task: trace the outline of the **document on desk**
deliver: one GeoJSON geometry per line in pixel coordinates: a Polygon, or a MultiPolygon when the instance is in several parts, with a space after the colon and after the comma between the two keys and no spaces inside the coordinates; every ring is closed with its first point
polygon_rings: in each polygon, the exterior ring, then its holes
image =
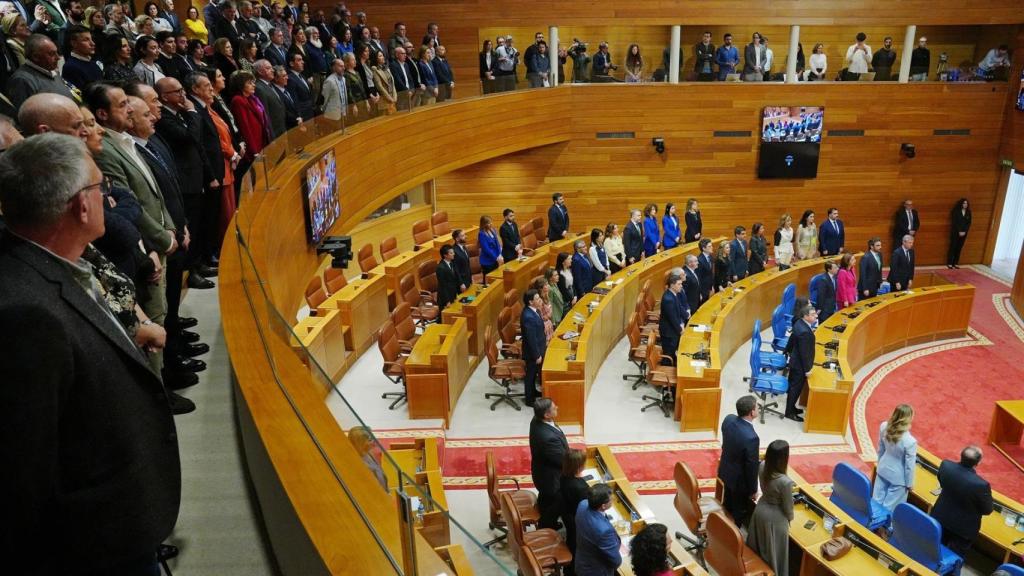
{"type": "Polygon", "coordinates": [[[695,332],[702,333],[707,331],[708,330],[708,326],[700,324],[694,324],[692,325],[691,325],[694,331],[695,332]]]}
{"type": "Polygon", "coordinates": [[[690,363],[691,366],[697,368],[704,368],[708,366],[707,362],[703,360],[691,360],[690,363]]]}

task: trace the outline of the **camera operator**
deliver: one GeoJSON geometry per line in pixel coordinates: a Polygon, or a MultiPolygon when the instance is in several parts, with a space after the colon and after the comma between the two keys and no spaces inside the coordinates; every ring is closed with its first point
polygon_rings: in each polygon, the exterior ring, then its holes
{"type": "Polygon", "coordinates": [[[573,61],[573,83],[585,83],[589,82],[588,69],[591,59],[587,54],[587,44],[574,37],[572,44],[568,50],[568,55],[573,61]]]}
{"type": "Polygon", "coordinates": [[[593,58],[592,82],[614,82],[615,80],[611,75],[611,70],[617,70],[618,67],[612,63],[607,42],[601,42],[599,45],[599,50],[593,58]]]}
{"type": "Polygon", "coordinates": [[[519,58],[519,51],[513,47],[513,39],[511,35],[504,37],[504,43],[499,42],[496,52],[498,60],[494,75],[497,81],[498,91],[511,91],[516,89],[516,68],[519,58]]]}

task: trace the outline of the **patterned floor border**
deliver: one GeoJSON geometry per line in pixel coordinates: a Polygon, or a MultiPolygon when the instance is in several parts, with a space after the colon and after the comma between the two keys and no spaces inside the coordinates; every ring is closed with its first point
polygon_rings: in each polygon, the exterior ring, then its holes
{"type": "Polygon", "coordinates": [[[996,311],[1020,341],[1024,343],[1024,321],[1017,314],[1013,307],[1009,305],[1010,297],[1010,293],[997,293],[992,295],[992,299],[993,305],[996,311]]]}

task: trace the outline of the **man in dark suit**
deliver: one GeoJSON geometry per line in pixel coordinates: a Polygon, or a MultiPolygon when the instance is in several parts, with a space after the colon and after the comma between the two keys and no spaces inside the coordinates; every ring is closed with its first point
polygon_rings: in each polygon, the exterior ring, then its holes
{"type": "Polygon", "coordinates": [[[456,229],[452,231],[452,236],[455,241],[454,250],[454,264],[459,283],[459,292],[466,291],[472,284],[472,274],[469,254],[466,247],[467,237],[465,231],[461,229],[456,229]]]}
{"type": "Polygon", "coordinates": [[[285,66],[287,62],[287,48],[284,43],[284,34],[279,28],[273,28],[270,33],[271,42],[267,46],[264,51],[265,58],[274,66],[285,66]]]}
{"type": "Polygon", "coordinates": [[[160,53],[157,59],[157,63],[164,75],[179,79],[183,78],[183,71],[181,68],[183,60],[175,58],[177,47],[174,32],[164,30],[154,35],[159,45],[160,53]]]}
{"type": "Polygon", "coordinates": [[[734,238],[730,243],[730,274],[733,282],[743,279],[747,276],[748,266],[746,232],[744,226],[736,226],[734,230],[734,238]]]}
{"type": "Polygon", "coordinates": [[[314,101],[310,86],[306,79],[303,76],[305,65],[302,54],[298,52],[289,53],[289,67],[287,85],[287,90],[294,102],[298,117],[303,121],[312,119],[314,115],[314,101]]]}
{"type": "Polygon", "coordinates": [[[563,193],[554,193],[552,196],[553,203],[548,212],[548,228],[547,232],[548,240],[552,242],[566,237],[568,233],[569,221],[569,215],[565,203],[563,193]]]}
{"type": "Polygon", "coordinates": [[[571,262],[571,271],[573,278],[573,290],[574,294],[577,299],[581,298],[590,292],[593,288],[593,277],[592,273],[593,267],[589,258],[586,253],[586,243],[581,239],[575,241],[574,246],[574,251],[571,262]]]}
{"type": "Polygon", "coordinates": [[[859,273],[857,289],[861,299],[866,298],[870,298],[876,296],[882,282],[882,273],[883,261],[881,251],[881,240],[877,237],[873,237],[868,242],[869,251],[861,258],[859,265],[859,273]]]}
{"type": "Polygon", "coordinates": [[[520,323],[522,335],[522,356],[525,363],[525,379],[524,383],[525,403],[529,406],[533,406],[537,394],[536,387],[541,386],[540,373],[547,344],[546,336],[544,330],[543,320],[540,314],[540,308],[543,303],[538,291],[534,289],[528,289],[524,295],[524,307],[521,314],[520,323]]]}
{"type": "Polygon", "coordinates": [[[239,42],[243,34],[237,18],[237,8],[235,4],[232,0],[222,0],[217,4],[220,15],[213,29],[214,35],[217,39],[224,38],[228,39],[235,53],[238,54],[239,42]]]}
{"type": "Polygon", "coordinates": [[[796,406],[809,375],[813,367],[815,339],[813,327],[818,315],[817,311],[813,306],[807,305],[797,313],[788,345],[789,353],[789,360],[788,387],[785,417],[798,422],[803,422],[802,413],[796,406]]]}
{"type": "Polygon", "coordinates": [[[698,272],[699,265],[697,256],[690,254],[686,256],[686,265],[684,268],[684,282],[683,287],[686,297],[690,314],[695,313],[700,306],[702,289],[698,272]]]}
{"type": "Polygon", "coordinates": [[[959,463],[943,460],[937,473],[941,492],[930,514],[942,527],[942,543],[964,558],[979,534],[981,517],[993,513],[993,500],[989,483],[977,474],[976,469],[982,457],[981,449],[972,445],[962,449],[959,463]]]}
{"type": "Polygon", "coordinates": [[[828,218],[819,226],[819,245],[821,256],[838,255],[844,250],[845,244],[845,231],[843,223],[839,218],[839,212],[837,208],[828,208],[828,218]]]}
{"type": "Polygon", "coordinates": [[[659,336],[663,354],[674,360],[686,318],[685,314],[680,305],[678,295],[682,292],[683,278],[677,274],[670,273],[666,281],[666,289],[662,295],[659,322],[659,336]]]}
{"type": "Polygon", "coordinates": [[[637,209],[632,209],[630,215],[630,222],[626,224],[623,234],[624,248],[627,266],[632,264],[642,259],[644,250],[643,243],[643,231],[641,223],[642,216],[641,211],[637,209]]]}
{"type": "Polygon", "coordinates": [[[253,67],[256,77],[256,96],[263,105],[269,119],[272,138],[277,138],[287,130],[285,105],[281,96],[273,86],[274,74],[272,65],[267,59],[256,60],[253,67]]]}
{"type": "Polygon", "coordinates": [[[558,414],[558,406],[550,398],[540,398],[533,404],[534,416],[530,425],[529,439],[531,459],[531,474],[534,485],[538,492],[538,506],[540,513],[539,528],[556,528],[561,504],[560,491],[559,486],[563,460],[570,447],[564,434],[554,421],[558,414]]]}
{"type": "Polygon", "coordinates": [[[907,198],[900,209],[895,212],[894,216],[893,239],[893,246],[898,246],[905,235],[915,236],[920,227],[920,219],[917,210],[913,208],[913,201],[907,198]]]}
{"type": "Polygon", "coordinates": [[[502,257],[506,263],[513,261],[523,254],[520,232],[515,221],[515,211],[509,208],[503,209],[503,216],[504,220],[499,229],[499,233],[502,243],[502,257]]]}
{"type": "Polygon", "coordinates": [[[914,241],[914,237],[910,235],[905,235],[902,239],[902,245],[895,249],[891,257],[889,274],[887,279],[891,286],[891,291],[898,291],[907,290],[911,288],[915,270],[915,253],[913,249],[914,241]]]}
{"type": "Polygon", "coordinates": [[[754,500],[758,491],[758,466],[759,438],[751,422],[758,416],[756,398],[750,394],[742,397],[736,401],[736,415],[727,415],[721,424],[722,438],[722,450],[716,475],[724,484],[723,507],[738,527],[744,525],[754,509],[754,500]]]}
{"type": "Polygon", "coordinates": [[[189,99],[196,112],[200,125],[199,135],[202,152],[205,157],[203,182],[204,186],[203,200],[200,209],[203,213],[202,222],[204,229],[201,235],[203,242],[195,247],[198,253],[196,258],[200,264],[210,264],[219,251],[215,231],[220,211],[221,184],[225,176],[225,164],[218,133],[209,110],[200,95],[213,89],[207,76],[200,71],[186,76],[184,86],[189,99]]]}
{"type": "Polygon", "coordinates": [[[607,513],[613,507],[612,498],[612,490],[607,484],[599,483],[590,488],[587,499],[580,501],[577,506],[574,521],[577,541],[574,559],[574,574],[592,576],[614,576],[622,563],[621,540],[607,513]]]}
{"type": "Polygon", "coordinates": [[[818,318],[819,322],[823,322],[836,312],[836,275],[838,271],[835,263],[827,260],[824,264],[824,273],[817,277],[815,289],[813,291],[816,295],[815,305],[818,311],[818,318]]]}
{"type": "Polygon", "coordinates": [[[417,88],[418,82],[418,73],[417,68],[412,62],[408,60],[408,56],[404,47],[399,46],[394,48],[394,59],[390,62],[389,67],[395,82],[395,89],[399,96],[397,104],[398,109],[409,109],[413,99],[413,94],[417,88]]]}
{"type": "Polygon", "coordinates": [[[295,102],[287,88],[288,88],[289,75],[286,68],[282,66],[276,66],[274,69],[274,87],[283,102],[285,109],[285,121],[287,129],[291,129],[301,123],[303,119],[299,115],[295,102]]]}
{"type": "Polygon", "coordinates": [[[697,257],[697,275],[699,280],[701,292],[701,302],[707,301],[711,294],[713,286],[714,280],[713,264],[714,260],[713,251],[713,244],[711,240],[707,238],[702,238],[698,244],[701,253],[697,257]]]}
{"type": "Polygon", "coordinates": [[[441,259],[436,268],[437,285],[438,307],[442,309],[456,300],[457,296],[461,292],[459,282],[454,263],[455,251],[451,245],[446,244],[441,247],[440,252],[441,259]]]}
{"type": "Polygon", "coordinates": [[[164,387],[140,350],[106,304],[101,285],[81,258],[89,243],[103,234],[103,176],[80,139],[61,134],[42,134],[9,147],[0,160],[0,196],[8,229],[0,239],[0,360],[5,375],[0,391],[0,453],[6,463],[0,487],[10,497],[0,538],[6,570],[13,574],[137,574],[147,570],[158,573],[155,552],[174,527],[179,511],[181,479],[175,428],[164,387]],[[50,192],[46,197],[35,194],[38,188],[23,186],[27,180],[50,192]],[[60,553],[54,553],[53,542],[60,541],[60,553]]]}

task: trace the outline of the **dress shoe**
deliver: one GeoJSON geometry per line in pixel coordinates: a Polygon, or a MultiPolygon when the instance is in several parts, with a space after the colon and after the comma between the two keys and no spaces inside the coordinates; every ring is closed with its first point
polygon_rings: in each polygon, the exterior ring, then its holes
{"type": "Polygon", "coordinates": [[[161,562],[175,558],[179,555],[179,548],[176,546],[168,544],[160,544],[157,549],[157,558],[158,562],[161,562]]]}
{"type": "Polygon", "coordinates": [[[206,265],[196,268],[195,272],[202,276],[207,278],[212,277],[217,277],[219,270],[219,268],[215,266],[204,266],[206,265]]]}
{"type": "Polygon", "coordinates": [[[182,341],[188,343],[195,343],[199,341],[201,336],[196,333],[186,330],[181,330],[179,335],[182,341]]]}
{"type": "Polygon", "coordinates": [[[201,360],[199,360],[192,358],[180,358],[168,360],[164,369],[175,372],[200,372],[206,369],[206,363],[201,360]]]}
{"type": "Polygon", "coordinates": [[[186,371],[164,371],[163,375],[165,387],[171,390],[181,390],[199,383],[199,378],[195,373],[186,371]]]}
{"type": "Polygon", "coordinates": [[[189,413],[194,411],[196,408],[195,404],[190,400],[173,392],[168,392],[169,404],[173,415],[180,415],[189,413]]]}
{"type": "Polygon", "coordinates": [[[183,344],[180,348],[180,354],[185,357],[193,357],[205,354],[209,352],[209,346],[205,343],[200,342],[198,343],[191,343],[183,344]]]}
{"type": "Polygon", "coordinates": [[[798,414],[792,414],[784,416],[788,419],[795,420],[793,421],[800,422],[804,422],[804,418],[798,414]]]}
{"type": "Polygon", "coordinates": [[[182,330],[191,328],[195,327],[198,323],[197,319],[193,317],[186,317],[178,316],[178,325],[182,330]]]}
{"type": "Polygon", "coordinates": [[[207,289],[214,288],[216,284],[196,273],[190,273],[188,277],[187,284],[188,287],[194,289],[207,289]]]}
{"type": "Polygon", "coordinates": [[[218,266],[219,264],[219,257],[216,255],[211,255],[208,260],[209,265],[214,266],[218,266]]]}

